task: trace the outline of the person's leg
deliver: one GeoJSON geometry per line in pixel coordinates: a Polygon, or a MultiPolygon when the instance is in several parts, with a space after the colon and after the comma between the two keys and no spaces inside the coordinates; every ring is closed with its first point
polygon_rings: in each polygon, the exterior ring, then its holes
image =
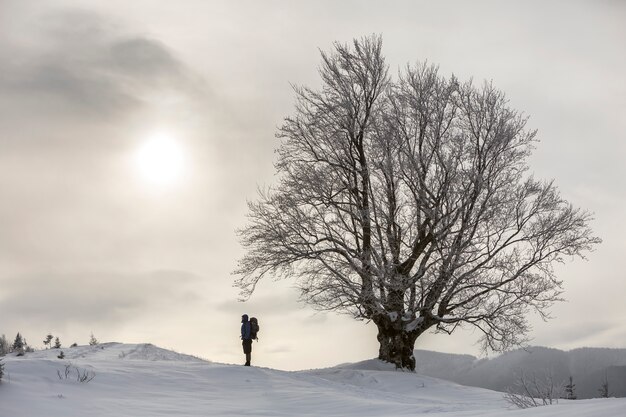
{"type": "Polygon", "coordinates": [[[245,366],[250,366],[251,356],[251,350],[252,340],[248,339],[244,339],[242,344],[246,358],[246,361],[245,366]]]}

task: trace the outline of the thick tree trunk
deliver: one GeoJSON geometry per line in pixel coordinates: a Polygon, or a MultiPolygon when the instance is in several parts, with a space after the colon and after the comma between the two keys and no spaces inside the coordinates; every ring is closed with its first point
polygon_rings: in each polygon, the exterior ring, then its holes
{"type": "Polygon", "coordinates": [[[378,334],[377,338],[380,345],[378,359],[392,363],[398,368],[414,371],[416,366],[416,361],[413,352],[416,339],[423,331],[418,330],[408,331],[404,330],[401,325],[399,329],[395,322],[387,321],[389,322],[377,324],[378,328],[378,334]]]}

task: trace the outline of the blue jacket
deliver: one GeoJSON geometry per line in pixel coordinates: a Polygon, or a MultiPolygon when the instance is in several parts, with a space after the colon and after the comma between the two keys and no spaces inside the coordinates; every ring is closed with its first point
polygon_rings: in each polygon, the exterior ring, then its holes
{"type": "Polygon", "coordinates": [[[248,316],[244,314],[242,317],[241,334],[241,338],[244,339],[251,339],[251,328],[250,323],[248,320],[248,316]]]}

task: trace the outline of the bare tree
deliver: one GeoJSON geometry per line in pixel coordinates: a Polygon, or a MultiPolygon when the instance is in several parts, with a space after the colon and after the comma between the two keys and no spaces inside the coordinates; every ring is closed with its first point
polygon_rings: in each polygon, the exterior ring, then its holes
{"type": "Polygon", "coordinates": [[[558,399],[561,394],[557,388],[560,385],[555,383],[552,373],[547,373],[539,378],[535,373],[529,377],[520,371],[514,386],[508,388],[504,396],[505,400],[519,408],[526,408],[550,405],[554,403],[558,403],[558,399]]]}
{"type": "Polygon", "coordinates": [[[415,369],[414,340],[429,329],[450,333],[463,324],[477,327],[483,334],[484,346],[498,351],[523,342],[528,329],[526,313],[533,309],[546,319],[547,308],[559,298],[561,285],[551,266],[569,256],[581,256],[597,242],[588,225],[591,216],[564,201],[553,184],[533,179],[526,166],[536,132],[526,130],[526,118],[508,106],[504,95],[489,83],[479,87],[440,76],[436,67],[427,65],[407,66],[394,82],[388,74],[379,37],[367,37],[349,45],[335,44],[333,53],[322,53],[322,89],[295,87],[297,99],[294,115],[286,118],[277,135],[281,140],[277,162],[278,184],[260,192],[258,201],[249,202],[249,224],[238,232],[246,252],[235,271],[242,298],[247,299],[264,276],[296,277],[303,300],[322,310],[333,310],[374,322],[378,328],[379,358],[402,368],[415,369]]]}

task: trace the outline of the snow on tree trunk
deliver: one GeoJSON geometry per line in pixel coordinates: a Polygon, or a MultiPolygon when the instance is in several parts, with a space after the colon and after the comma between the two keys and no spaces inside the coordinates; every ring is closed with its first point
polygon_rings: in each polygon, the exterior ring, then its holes
{"type": "Polygon", "coordinates": [[[379,354],[378,359],[394,364],[399,369],[404,369],[412,371],[416,370],[416,361],[414,355],[414,348],[416,340],[427,328],[422,318],[412,319],[408,318],[397,313],[393,312],[386,315],[380,316],[374,319],[378,329],[377,339],[379,343],[379,354]]]}
{"type": "Polygon", "coordinates": [[[403,368],[414,371],[416,366],[416,362],[413,354],[414,346],[417,336],[415,332],[411,333],[404,331],[398,331],[392,328],[378,327],[378,333],[377,337],[380,344],[378,359],[395,364],[397,368],[403,368]]]}

